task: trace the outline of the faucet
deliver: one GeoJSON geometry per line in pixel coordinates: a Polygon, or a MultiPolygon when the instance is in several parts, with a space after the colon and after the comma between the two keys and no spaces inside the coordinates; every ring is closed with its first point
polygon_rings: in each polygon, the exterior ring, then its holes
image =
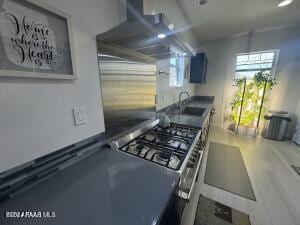
{"type": "Polygon", "coordinates": [[[182,94],[187,94],[189,100],[190,100],[190,96],[188,92],[184,91],[185,92],[180,92],[179,97],[179,109],[181,109],[182,101],[181,100],[182,94]]]}

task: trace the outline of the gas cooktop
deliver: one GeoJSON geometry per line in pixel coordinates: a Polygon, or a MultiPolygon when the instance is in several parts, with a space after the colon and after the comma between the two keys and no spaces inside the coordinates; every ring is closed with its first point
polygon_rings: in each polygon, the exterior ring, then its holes
{"type": "Polygon", "coordinates": [[[160,127],[157,125],[143,134],[134,139],[125,145],[118,149],[122,151],[153,162],[158,164],[169,168],[175,170],[179,170],[193,142],[196,137],[199,130],[192,128],[181,126],[182,125],[171,124],[171,126],[165,129],[160,127]]]}

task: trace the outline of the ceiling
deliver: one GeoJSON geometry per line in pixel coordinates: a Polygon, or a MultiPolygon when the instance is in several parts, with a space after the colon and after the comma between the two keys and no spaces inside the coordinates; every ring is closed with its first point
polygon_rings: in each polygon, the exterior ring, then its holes
{"type": "Polygon", "coordinates": [[[300,0],[295,0],[289,5],[285,7],[279,7],[277,6],[280,0],[208,0],[207,5],[199,5],[199,0],[177,0],[191,26],[194,33],[200,43],[206,41],[220,39],[243,34],[267,29],[300,24],[300,0]]]}

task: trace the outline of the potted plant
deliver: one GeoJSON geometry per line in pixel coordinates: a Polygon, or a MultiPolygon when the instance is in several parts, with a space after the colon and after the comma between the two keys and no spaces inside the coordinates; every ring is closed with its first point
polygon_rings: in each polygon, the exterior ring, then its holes
{"type": "Polygon", "coordinates": [[[231,117],[234,123],[234,131],[237,133],[241,133],[246,135],[255,136],[259,127],[260,120],[263,116],[265,112],[266,108],[265,104],[268,99],[270,91],[275,84],[275,79],[271,76],[270,72],[257,72],[252,79],[248,79],[244,78],[235,80],[235,82],[238,88],[233,101],[231,104],[232,106],[232,112],[231,117]]]}

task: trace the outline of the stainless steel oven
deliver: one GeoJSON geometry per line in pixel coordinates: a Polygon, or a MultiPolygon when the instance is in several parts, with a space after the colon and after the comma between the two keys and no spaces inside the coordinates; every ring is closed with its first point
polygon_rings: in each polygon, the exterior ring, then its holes
{"type": "Polygon", "coordinates": [[[210,116],[208,115],[203,123],[202,129],[199,129],[182,125],[172,124],[169,128],[163,129],[158,126],[158,120],[154,121],[146,126],[127,135],[111,143],[111,147],[116,150],[121,151],[152,162],[175,172],[179,174],[180,180],[172,202],[173,206],[172,205],[173,210],[172,213],[176,219],[171,219],[171,223],[167,222],[163,224],[169,224],[176,225],[175,221],[179,223],[186,204],[188,204],[193,197],[194,190],[197,185],[199,171],[203,157],[203,152],[206,146],[208,135],[210,120],[210,116]]]}
{"type": "Polygon", "coordinates": [[[170,214],[172,219],[168,220],[173,222],[169,223],[166,223],[166,225],[178,225],[185,224],[186,221],[192,219],[190,218],[195,216],[190,212],[196,207],[198,199],[197,192],[199,195],[199,190],[195,189],[200,186],[198,180],[203,158],[204,152],[207,147],[208,137],[209,132],[210,124],[212,120],[213,112],[208,112],[211,114],[206,117],[201,130],[199,138],[196,143],[196,144],[191,151],[198,154],[197,161],[196,159],[192,168],[187,172],[183,172],[182,178],[179,187],[178,196],[176,200],[170,204],[174,204],[173,209],[173,213],[170,214]]]}

